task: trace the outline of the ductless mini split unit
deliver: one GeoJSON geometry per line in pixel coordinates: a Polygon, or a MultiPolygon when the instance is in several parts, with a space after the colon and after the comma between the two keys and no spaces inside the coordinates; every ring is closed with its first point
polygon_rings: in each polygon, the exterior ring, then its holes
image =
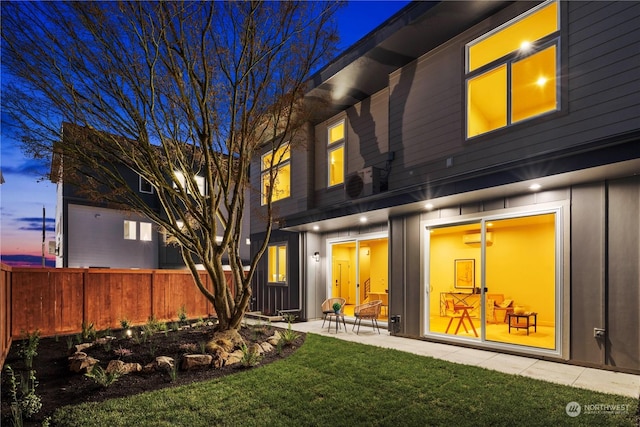
{"type": "Polygon", "coordinates": [[[347,199],[355,199],[368,196],[379,193],[380,189],[380,169],[375,167],[367,167],[347,176],[345,184],[345,193],[347,199]]]}
{"type": "MultiPolygon", "coordinates": [[[[463,237],[463,243],[466,244],[480,244],[481,242],[481,237],[482,237],[481,233],[477,232],[477,233],[464,234],[463,237]]],[[[491,232],[487,232],[486,235],[486,244],[490,246],[493,242],[493,233],[491,232]]]]}

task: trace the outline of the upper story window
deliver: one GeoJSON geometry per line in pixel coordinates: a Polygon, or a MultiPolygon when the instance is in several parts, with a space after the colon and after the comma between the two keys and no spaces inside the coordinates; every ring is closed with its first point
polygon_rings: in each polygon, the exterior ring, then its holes
{"type": "Polygon", "coordinates": [[[268,248],[268,282],[275,283],[280,283],[287,284],[287,246],[283,242],[278,244],[270,245],[268,248]]]}
{"type": "Polygon", "coordinates": [[[334,186],[344,183],[345,173],[345,121],[341,121],[328,127],[328,187],[334,186]]]}
{"type": "Polygon", "coordinates": [[[270,186],[273,185],[271,201],[276,201],[290,196],[291,185],[290,147],[288,143],[283,145],[275,151],[271,151],[262,156],[261,161],[261,173],[262,198],[261,205],[267,205],[270,186]]]}
{"type": "Polygon", "coordinates": [[[557,0],[552,0],[544,3],[466,45],[466,79],[467,139],[472,137],[559,109],[559,32],[560,28],[559,7],[557,0]]]}
{"type": "Polygon", "coordinates": [[[153,188],[150,182],[140,175],[139,176],[139,192],[149,194],[153,194],[153,188]]]}
{"type": "MultiPolygon", "coordinates": [[[[180,171],[175,170],[174,173],[176,180],[173,184],[173,188],[178,188],[178,182],[182,188],[186,188],[187,194],[191,194],[191,190],[190,190],[184,174],[180,171]]],[[[204,196],[206,195],[206,187],[205,178],[201,176],[196,175],[193,177],[197,186],[199,193],[204,196]]]]}

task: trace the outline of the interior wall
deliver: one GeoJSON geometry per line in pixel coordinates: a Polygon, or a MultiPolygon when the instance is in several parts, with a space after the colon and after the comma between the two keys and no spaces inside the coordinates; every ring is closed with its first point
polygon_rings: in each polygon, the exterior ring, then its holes
{"type": "Polygon", "coordinates": [[[388,288],[389,259],[388,252],[388,243],[386,239],[384,240],[379,240],[371,241],[370,248],[371,248],[370,265],[371,289],[372,292],[385,292],[388,288]]]}
{"type": "Polygon", "coordinates": [[[553,222],[546,224],[533,224],[522,226],[505,228],[494,232],[494,244],[487,248],[487,287],[490,293],[504,294],[505,299],[513,299],[515,305],[523,306],[526,311],[533,311],[538,313],[537,321],[541,325],[555,325],[555,227],[553,222]]]}

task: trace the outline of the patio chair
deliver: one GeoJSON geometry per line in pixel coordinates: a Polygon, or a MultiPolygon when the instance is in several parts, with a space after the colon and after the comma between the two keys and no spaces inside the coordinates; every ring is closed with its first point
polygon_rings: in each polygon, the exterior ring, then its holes
{"type": "Polygon", "coordinates": [[[331,325],[331,321],[335,316],[336,324],[336,329],[338,325],[338,321],[342,318],[346,331],[346,324],[344,321],[344,308],[346,303],[346,299],[337,297],[327,299],[322,303],[321,307],[323,314],[323,323],[322,327],[324,327],[326,320],[329,319],[331,325]],[[341,307],[338,313],[334,312],[333,306],[335,303],[339,303],[341,307]]]}
{"type": "Polygon", "coordinates": [[[379,316],[382,303],[382,300],[375,300],[356,306],[355,309],[354,314],[356,318],[356,321],[353,326],[352,330],[355,329],[356,324],[358,325],[358,329],[356,333],[359,333],[360,326],[363,319],[372,321],[372,328],[377,329],[379,334],[380,331],[377,320],[379,316]]]}

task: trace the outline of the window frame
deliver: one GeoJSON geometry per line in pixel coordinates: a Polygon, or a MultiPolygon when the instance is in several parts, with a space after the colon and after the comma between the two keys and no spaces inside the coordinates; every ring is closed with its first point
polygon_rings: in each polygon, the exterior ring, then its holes
{"type": "MultiPolygon", "coordinates": [[[[205,177],[195,174],[194,173],[193,177],[195,181],[196,185],[201,196],[206,197],[208,196],[208,193],[206,184],[205,177]]],[[[178,170],[174,170],[173,174],[178,180],[181,187],[185,189],[188,195],[191,195],[192,193],[187,183],[186,175],[182,171],[178,170]]],[[[177,180],[172,180],[172,187],[175,189],[179,189],[177,180]]]]}
{"type": "Polygon", "coordinates": [[[269,150],[260,156],[260,178],[261,206],[264,206],[268,204],[267,193],[264,191],[265,187],[265,177],[272,172],[271,171],[276,170],[276,177],[274,181],[278,179],[279,170],[285,167],[289,166],[289,193],[285,196],[275,199],[273,198],[274,194],[272,191],[271,203],[286,199],[291,197],[291,148],[290,141],[287,142],[282,144],[276,149],[269,150]],[[269,166],[265,166],[265,158],[269,156],[273,156],[280,150],[288,151],[288,155],[285,159],[278,161],[272,157],[271,163],[269,166]]]}
{"type": "Polygon", "coordinates": [[[152,242],[153,240],[153,224],[150,222],[145,222],[141,221],[139,225],[140,229],[139,232],[140,236],[139,240],[141,241],[148,242],[152,242]],[[147,230],[143,231],[143,227],[146,228],[148,227],[148,238],[145,238],[147,234],[146,231],[147,230]]]}
{"type": "Polygon", "coordinates": [[[150,182],[143,177],[142,175],[138,174],[139,178],[139,192],[145,194],[154,194],[154,189],[150,182]],[[145,185],[145,184],[149,186],[150,190],[143,189],[143,185],[145,185]]]}
{"type": "Polygon", "coordinates": [[[346,120],[343,118],[334,122],[333,122],[327,126],[327,188],[334,188],[338,186],[344,186],[346,179],[346,120]],[[331,185],[331,154],[341,148],[343,149],[343,168],[342,181],[331,185]],[[331,141],[331,130],[341,125],[343,126],[343,133],[342,138],[335,141],[331,141]]]}
{"type": "Polygon", "coordinates": [[[288,256],[289,252],[288,250],[288,242],[275,242],[269,244],[267,248],[267,282],[269,285],[284,286],[288,286],[288,281],[289,277],[288,272],[289,267],[288,256]],[[280,248],[284,248],[285,265],[284,266],[284,275],[280,270],[280,248]],[[271,249],[275,247],[276,259],[274,263],[277,271],[272,272],[271,267],[271,249]],[[271,276],[275,273],[277,279],[284,276],[284,280],[271,280],[271,276]]]}
{"type": "Polygon", "coordinates": [[[123,239],[133,241],[137,240],[137,221],[133,221],[125,219],[123,223],[123,239]]]}
{"type": "Polygon", "coordinates": [[[548,0],[522,13],[510,20],[465,44],[464,92],[464,138],[468,141],[510,128],[510,127],[562,111],[564,99],[562,88],[564,87],[562,74],[562,49],[561,42],[563,27],[561,2],[557,0],[548,0]],[[512,72],[513,64],[519,62],[544,51],[555,45],[555,108],[517,120],[513,120],[513,101],[512,72]],[[521,49],[517,49],[482,65],[470,71],[470,56],[469,51],[471,47],[517,23],[553,3],[556,3],[557,11],[557,29],[553,32],[531,42],[531,46],[529,50],[523,53],[521,49]],[[470,136],[469,131],[470,120],[469,107],[470,103],[469,94],[470,82],[478,77],[485,75],[500,68],[502,66],[506,66],[506,123],[501,126],[470,136]]]}

